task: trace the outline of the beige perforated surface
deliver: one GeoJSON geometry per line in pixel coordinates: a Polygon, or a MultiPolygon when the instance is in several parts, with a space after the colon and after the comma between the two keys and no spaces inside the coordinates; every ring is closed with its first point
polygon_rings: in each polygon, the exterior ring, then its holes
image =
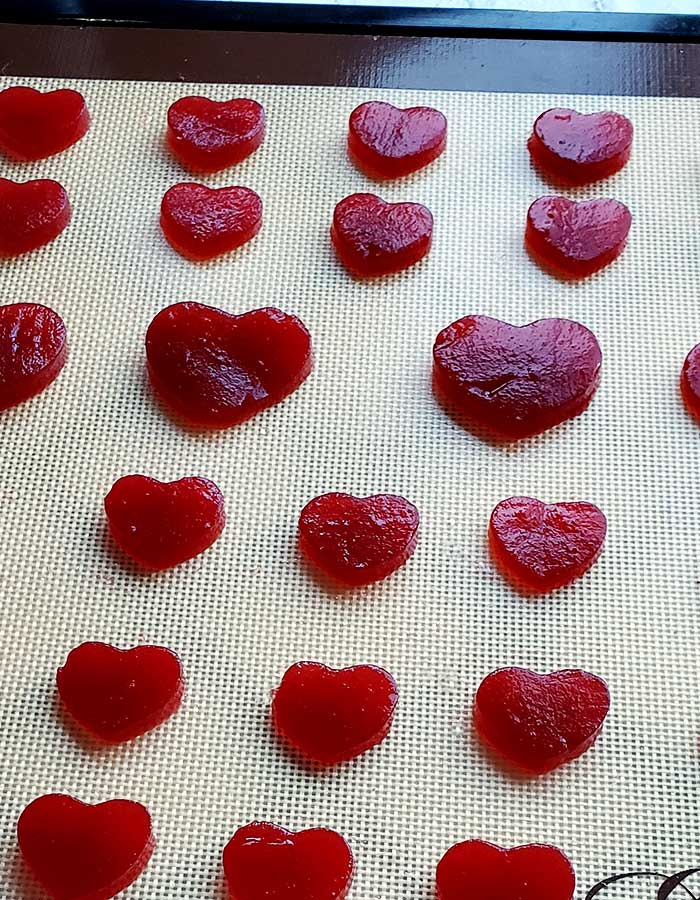
{"type": "MultiPolygon", "coordinates": [[[[432,894],[435,863],[452,842],[478,836],[504,845],[551,841],[572,857],[579,879],[578,896],[604,875],[641,868],[671,873],[700,863],[699,430],[682,408],[676,382],[686,352],[700,340],[700,100],[687,100],[68,81],[85,93],[95,122],[85,140],[58,157],[33,164],[0,163],[0,175],[20,180],[50,176],[64,183],[74,205],[74,222],[51,246],[0,266],[1,302],[40,301],[58,310],[68,325],[71,359],[57,382],[42,395],[3,415],[0,425],[0,876],[5,900],[39,898],[15,853],[15,822],[24,805],[42,792],[65,791],[92,803],[117,796],[140,800],[152,811],[158,846],[148,870],[124,896],[132,900],[221,900],[220,850],[237,827],[257,817],[294,829],[324,824],[346,835],[358,862],[350,900],[427,900],[432,894]],[[471,312],[522,324],[546,316],[571,316],[596,332],[605,355],[602,384],[588,412],[542,437],[503,448],[484,443],[455,424],[436,403],[430,390],[431,344],[441,327],[471,312]],[[155,404],[144,374],[143,333],[159,309],[181,300],[196,300],[237,312],[272,304],[299,315],[312,333],[318,363],[310,379],[289,400],[238,428],[210,435],[185,432],[155,404]],[[628,204],[635,218],[628,247],[618,263],[583,283],[562,284],[537,269],[521,247],[526,208],[547,186],[531,168],[524,144],[536,114],[552,105],[620,109],[637,126],[633,159],[622,174],[571,196],[615,196],[628,204]],[[254,97],[267,107],[269,135],[260,151],[235,169],[206,179],[212,185],[245,184],[262,194],[266,218],[260,236],[236,254],[205,265],[184,261],[164,242],[158,227],[159,200],[169,185],[192,178],[167,154],[162,141],[167,105],[190,93],[254,97]],[[601,739],[582,759],[544,778],[515,780],[482,752],[467,715],[475,688],[490,670],[512,663],[538,670],[583,667],[608,680],[614,704],[601,739]],[[392,733],[380,748],[329,772],[311,771],[278,745],[267,724],[270,693],[289,664],[304,658],[341,666],[370,661],[394,673],[401,699],[392,733]],[[182,656],[188,685],[184,707],[168,724],[125,747],[104,750],[86,740],[61,716],[55,696],[55,671],[72,647],[85,640],[163,643],[182,656]],[[296,519],[307,499],[327,490],[403,493],[423,515],[418,549],[407,566],[384,583],[338,596],[317,580],[297,555],[296,519]],[[600,561],[584,579],[546,599],[522,600],[494,570],[484,541],[490,510],[500,499],[514,494],[595,501],[609,516],[609,539],[600,561]],[[213,479],[226,495],[229,524],[208,553],[164,575],[141,575],[114,553],[106,534],[101,502],[115,478],[133,471],[169,480],[196,473],[213,479]],[[423,201],[435,216],[434,248],[427,262],[395,277],[368,283],[352,281],[334,258],[327,233],[335,203],[350,192],[370,189],[389,199],[423,201]],[[416,176],[377,188],[348,163],[344,149],[347,117],[356,104],[371,97],[440,107],[450,120],[449,148],[443,158],[416,176]]],[[[605,894],[618,900],[653,898],[651,880],[622,884],[605,894]]]]}

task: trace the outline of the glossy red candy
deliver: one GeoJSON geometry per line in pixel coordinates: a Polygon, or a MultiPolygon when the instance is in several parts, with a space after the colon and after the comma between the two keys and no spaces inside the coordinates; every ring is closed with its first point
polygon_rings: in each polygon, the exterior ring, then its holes
{"type": "Polygon", "coordinates": [[[582,413],[589,404],[599,384],[601,360],[601,351],[595,336],[584,326],[571,320],[555,318],[540,320],[525,326],[516,326],[485,316],[468,316],[454,322],[438,334],[433,349],[434,362],[433,381],[436,395],[455,406],[471,425],[503,439],[520,439],[540,433],[582,413]]]}
{"type": "Polygon", "coordinates": [[[483,740],[508,762],[525,771],[536,774],[548,772],[578,757],[591,747],[599,734],[610,707],[608,687],[601,678],[581,670],[565,670],[547,674],[539,674],[520,667],[497,669],[484,679],[476,694],[473,713],[475,727],[483,740]]]}
{"type": "Polygon", "coordinates": [[[353,856],[346,842],[340,834],[329,829],[315,828],[292,833],[272,823],[254,822],[237,831],[226,846],[223,856],[223,862],[230,900],[343,900],[350,886],[354,868],[353,856]]]}
{"type": "Polygon", "coordinates": [[[629,209],[621,202],[611,199],[601,199],[576,202],[560,196],[547,196],[535,200],[528,210],[525,243],[532,256],[546,268],[565,278],[584,278],[607,266],[619,256],[625,247],[632,219],[629,209]]]}
{"type": "Polygon", "coordinates": [[[46,179],[18,183],[0,177],[0,256],[13,257],[32,251],[54,240],[69,224],[72,211],[66,191],[58,182],[46,179]]]}
{"type": "Polygon", "coordinates": [[[359,498],[343,493],[327,493],[314,498],[302,510],[299,521],[299,538],[301,551],[316,565],[329,575],[347,585],[365,585],[385,578],[405,563],[414,551],[418,539],[419,513],[415,506],[402,497],[382,494],[359,498]]]}
{"type": "Polygon", "coordinates": [[[680,388],[682,397],[686,407],[690,414],[700,421],[700,343],[689,352],[684,362],[680,378],[680,388]]]}
{"type": "Polygon", "coordinates": [[[168,648],[145,645],[124,651],[100,642],[85,642],[71,651],[64,665],[57,672],[57,687],[62,702],[72,717],[87,731],[102,741],[114,744],[130,740],[155,728],[177,711],[185,689],[180,659],[168,648]]]}
{"type": "Polygon", "coordinates": [[[337,671],[317,662],[297,662],[288,669],[274,694],[271,711],[274,727],[281,736],[311,760],[328,765],[351,759],[383,741],[390,729],[398,697],[397,685],[391,675],[383,669],[369,665],[359,665],[337,671]]]}
{"type": "Polygon", "coordinates": [[[572,900],[575,887],[575,875],[569,859],[558,849],[550,845],[532,844],[506,849],[481,840],[468,840],[452,846],[444,855],[437,866],[436,879],[438,900],[572,900]]]}
{"type": "Polygon", "coordinates": [[[404,176],[422,168],[440,156],[446,147],[447,131],[447,121],[442,113],[430,107],[415,107],[401,110],[386,102],[372,101],[361,104],[353,112],[349,119],[348,153],[357,166],[371,176],[380,179],[389,179],[404,176]]]}
{"type": "Polygon", "coordinates": [[[348,196],[337,205],[334,212],[331,234],[332,241],[339,259],[350,272],[359,277],[373,277],[391,274],[412,266],[428,254],[432,241],[433,219],[430,210],[418,203],[388,203],[373,194],[359,193],[348,196]]]}
{"type": "Polygon", "coordinates": [[[20,160],[37,160],[59,153],[81,139],[90,127],[90,117],[84,98],[78,91],[63,89],[42,93],[30,87],[16,86],[0,91],[0,148],[9,155],[20,160]]]}
{"type": "Polygon", "coordinates": [[[146,867],[155,845],[150,816],[146,808],[137,802],[119,799],[92,806],[61,793],[41,796],[29,804],[20,816],[17,827],[19,848],[26,864],[45,891],[54,900],[109,900],[134,882],[146,867]]]}
{"type": "Polygon", "coordinates": [[[594,563],[601,552],[607,529],[607,520],[599,507],[587,502],[566,502],[547,505],[535,498],[519,496],[501,501],[492,512],[489,529],[489,541],[494,558],[506,576],[517,585],[538,593],[550,591],[563,586],[582,576],[594,563]]]}
{"type": "Polygon", "coordinates": [[[220,535],[225,525],[224,498],[217,486],[207,479],[199,477],[186,477],[174,482],[164,483],[142,475],[127,475],[116,481],[105,499],[105,509],[111,534],[118,546],[127,554],[147,568],[158,570],[173,567],[201,553],[213,544],[220,535]]]}
{"type": "Polygon", "coordinates": [[[183,256],[194,261],[208,260],[236,249],[249,241],[259,232],[262,225],[262,201],[254,191],[245,187],[232,187],[212,188],[194,183],[180,183],[170,188],[162,198],[160,222],[163,234],[174,249],[183,256]]]}
{"type": "Polygon", "coordinates": [[[200,96],[190,96],[179,99],[169,107],[167,118],[168,122],[167,139],[172,152],[184,165],[194,170],[213,172],[227,168],[243,160],[251,154],[262,144],[265,133],[265,113],[261,104],[249,99],[235,99],[219,102],[200,96]]]}
{"type": "Polygon", "coordinates": [[[299,387],[313,368],[311,338],[303,323],[296,317],[270,307],[235,315],[198,303],[186,302],[167,307],[153,319],[146,336],[146,348],[149,376],[155,392],[173,410],[191,423],[208,428],[228,428],[280,402],[299,387]]]}
{"type": "Polygon", "coordinates": [[[67,355],[66,330],[64,322],[59,315],[49,308],[39,304],[29,303],[16,303],[0,307],[0,411],[14,406],[44,390],[59,374],[65,363],[67,355]]]}
{"type": "Polygon", "coordinates": [[[631,121],[622,114],[607,111],[588,114],[582,114],[567,108],[554,108],[543,112],[535,122],[528,146],[533,161],[548,175],[562,182],[579,185],[593,182],[608,177],[621,169],[629,160],[633,137],[633,126],[631,121]]]}

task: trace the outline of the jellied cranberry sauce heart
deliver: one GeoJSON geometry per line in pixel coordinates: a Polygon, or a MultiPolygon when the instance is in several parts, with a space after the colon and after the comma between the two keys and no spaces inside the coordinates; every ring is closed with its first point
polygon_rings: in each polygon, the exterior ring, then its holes
{"type": "Polygon", "coordinates": [[[39,393],[52,383],[64,366],[67,355],[66,328],[60,316],[48,307],[33,303],[16,303],[0,307],[0,410],[14,406],[39,393]]]}
{"type": "Polygon", "coordinates": [[[56,181],[44,179],[18,183],[0,177],[0,256],[13,257],[30,252],[54,240],[69,224],[71,217],[71,206],[65,189],[56,181]]]}
{"type": "Polygon", "coordinates": [[[240,98],[219,102],[200,96],[188,96],[180,99],[171,105],[168,111],[168,143],[175,156],[185,165],[194,170],[213,172],[232,166],[252,154],[263,142],[265,131],[265,113],[263,107],[254,100],[240,98]]]}
{"type": "Polygon", "coordinates": [[[688,353],[683,365],[680,377],[680,387],[682,398],[689,413],[696,419],[700,421],[700,343],[688,353]]]}
{"type": "Polygon", "coordinates": [[[84,97],[75,90],[63,89],[42,93],[30,87],[16,86],[0,91],[0,147],[9,155],[21,160],[37,160],[59,153],[81,139],[89,128],[90,118],[84,97]]]}

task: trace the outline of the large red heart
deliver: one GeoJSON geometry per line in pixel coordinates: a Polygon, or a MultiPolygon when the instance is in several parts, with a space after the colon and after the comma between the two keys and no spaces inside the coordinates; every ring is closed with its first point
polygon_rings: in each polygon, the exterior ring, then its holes
{"type": "Polygon", "coordinates": [[[64,665],[57,672],[57,688],[63,704],[74,719],[91,734],[108,743],[121,743],[146,733],[169,718],[179,708],[184,690],[182,667],[178,656],[167,648],[146,645],[124,650],[100,642],[85,642],[71,651],[64,665]]]}
{"type": "Polygon", "coordinates": [[[219,102],[200,96],[189,96],[180,99],[171,105],[168,111],[168,143],[175,156],[185,165],[194,170],[213,172],[229,167],[241,161],[254,152],[263,142],[265,131],[265,113],[261,104],[249,99],[235,99],[219,102]]]}
{"type": "Polygon", "coordinates": [[[253,822],[237,831],[226,846],[223,855],[223,863],[230,900],[344,900],[351,882],[354,868],[353,856],[346,842],[340,834],[329,829],[315,828],[293,833],[271,823],[253,822]]]}
{"type": "Polygon", "coordinates": [[[118,799],[94,805],[86,804],[67,795],[52,794],[39,797],[28,805],[19,818],[17,828],[20,851],[27,865],[37,880],[53,900],[109,900],[135,881],[147,865],[155,845],[150,816],[145,807],[133,801],[118,799]]]}
{"type": "Polygon", "coordinates": [[[39,304],[29,303],[18,303],[0,306],[0,410],[16,405],[44,390],[58,375],[65,363],[67,356],[66,329],[63,321],[59,315],[49,308],[39,304]]]}
{"type": "Polygon", "coordinates": [[[274,308],[265,308],[236,315],[198,303],[186,302],[172,305],[159,313],[149,326],[146,337],[146,350],[149,376],[155,392],[176,412],[191,423],[210,428],[226,428],[239,423],[284,399],[304,381],[314,367],[310,335],[300,319],[274,308]]]}
{"type": "Polygon", "coordinates": [[[391,675],[383,669],[369,665],[359,665],[337,671],[317,662],[297,662],[288,669],[274,694],[271,711],[273,724],[279,734],[311,760],[327,765],[354,758],[384,740],[390,729],[398,697],[397,685],[391,675]]]}
{"type": "Polygon", "coordinates": [[[69,224],[72,212],[68,196],[64,188],[57,181],[42,179],[19,183],[0,177],[0,256],[17,256],[34,250],[54,240],[69,224]]]}
{"type": "Polygon", "coordinates": [[[514,667],[495,670],[483,680],[476,694],[473,712],[475,726],[482,739],[506,760],[520,769],[537,774],[548,772],[578,757],[591,747],[599,734],[610,707],[610,698],[607,686],[601,678],[581,670],[564,670],[548,674],[540,674],[521,668],[514,667]]]}
{"type": "Polygon", "coordinates": [[[691,349],[684,362],[680,377],[680,386],[681,394],[687,409],[694,418],[700,421],[700,343],[691,349]]]}
{"type": "Polygon", "coordinates": [[[452,846],[444,855],[437,866],[436,879],[438,900],[571,900],[575,887],[575,875],[570,862],[561,851],[550,845],[532,844],[506,849],[481,840],[469,840],[452,846]]]}
{"type": "Polygon", "coordinates": [[[590,403],[600,381],[601,351],[595,336],[584,326],[571,320],[555,318],[540,320],[525,326],[516,326],[485,316],[467,316],[453,323],[438,334],[433,349],[434,362],[433,379],[436,395],[454,405],[470,424],[502,439],[520,439],[540,433],[582,413],[590,403]]]}
{"type": "Polygon", "coordinates": [[[83,96],[75,90],[63,89],[42,93],[30,87],[16,86],[0,91],[0,146],[7,154],[22,160],[36,160],[56,154],[67,148],[84,136],[90,126],[90,116],[83,96]]]}

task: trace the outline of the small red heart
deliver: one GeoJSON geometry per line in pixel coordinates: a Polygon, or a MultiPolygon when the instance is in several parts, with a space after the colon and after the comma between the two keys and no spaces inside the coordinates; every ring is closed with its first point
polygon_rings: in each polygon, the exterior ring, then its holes
{"type": "Polygon", "coordinates": [[[67,795],[52,794],[40,797],[29,804],[20,816],[17,827],[19,848],[26,864],[36,879],[53,900],[109,900],[135,881],[147,865],[155,845],[150,816],[145,807],[133,801],[118,799],[91,806],[67,795]]]}
{"type": "Polygon", "coordinates": [[[64,366],[67,356],[66,327],[60,316],[48,307],[32,303],[16,303],[0,307],[0,410],[14,406],[39,393],[52,383],[64,366]]]}
{"type": "Polygon", "coordinates": [[[301,551],[316,565],[329,575],[348,585],[365,585],[385,578],[405,563],[414,552],[418,537],[419,513],[415,506],[402,497],[382,494],[361,498],[342,493],[327,493],[314,498],[302,510],[299,520],[299,538],[301,551]]]}
{"type": "Polygon", "coordinates": [[[536,435],[582,413],[590,403],[600,381],[601,351],[595,336],[584,326],[571,320],[555,318],[540,320],[520,327],[485,316],[468,316],[454,322],[438,334],[433,349],[434,362],[433,380],[436,396],[454,405],[467,420],[467,424],[480,428],[502,439],[514,440],[536,435]]]}
{"type": "Polygon", "coordinates": [[[262,201],[254,191],[245,187],[232,187],[212,188],[194,183],[180,183],[170,188],[162,198],[160,222],[163,233],[172,247],[184,257],[197,261],[207,260],[229,252],[245,244],[258,234],[262,225],[262,201]]]}
{"type": "Polygon", "coordinates": [[[596,561],[602,549],[607,529],[606,517],[598,507],[588,502],[571,502],[548,504],[530,497],[512,497],[500,502],[492,512],[489,529],[489,541],[494,558],[507,577],[517,585],[538,593],[552,591],[569,583],[582,576],[596,561]]]}
{"type": "Polygon", "coordinates": [[[337,671],[317,662],[297,662],[288,669],[273,696],[271,711],[273,724],[279,735],[310,759],[325,765],[329,765],[354,758],[383,741],[389,732],[398,698],[397,686],[391,675],[383,669],[369,665],[358,665],[337,671]]]}
{"type": "Polygon", "coordinates": [[[30,252],[54,240],[69,224],[72,212],[67,192],[58,182],[46,179],[17,183],[0,177],[0,256],[11,257],[30,252]]]}
{"type": "Polygon", "coordinates": [[[208,428],[229,428],[280,402],[299,387],[314,367],[310,335],[300,319],[274,308],[265,308],[235,315],[202,304],[186,302],[172,305],[159,313],[149,326],[146,337],[146,350],[149,376],[155,392],[176,412],[191,423],[208,428]]]}
{"type": "Polygon", "coordinates": [[[539,774],[548,772],[577,758],[592,746],[599,734],[610,707],[610,698],[607,686],[601,678],[581,670],[564,670],[548,674],[540,674],[521,668],[514,667],[495,670],[483,680],[476,694],[473,713],[475,727],[482,739],[511,764],[530,773],[539,774]]]}
{"type": "Polygon", "coordinates": [[[37,160],[57,154],[75,143],[83,137],[90,125],[90,116],[83,96],[75,90],[63,89],[43,93],[30,87],[17,86],[0,91],[0,147],[9,155],[21,160],[37,160]]]}
{"type": "Polygon", "coordinates": [[[100,642],[85,642],[71,651],[64,665],[57,672],[57,686],[62,702],[72,717],[87,731],[101,740],[112,744],[121,743],[146,733],[162,723],[178,710],[185,690],[181,664],[177,655],[167,648],[146,645],[124,650],[100,642]]]}
{"type": "Polygon", "coordinates": [[[438,900],[571,900],[575,887],[575,875],[569,859],[558,849],[550,845],[532,844],[506,849],[481,840],[469,840],[452,846],[438,863],[436,875],[438,900]]]}
{"type": "Polygon", "coordinates": [[[525,243],[527,248],[535,259],[546,268],[567,278],[581,278],[586,277],[610,264],[621,254],[626,244],[632,218],[629,209],[621,202],[611,199],[602,199],[576,202],[560,196],[546,196],[535,200],[528,210],[525,243]]]}
{"type": "Polygon", "coordinates": [[[681,394],[688,412],[696,419],[700,421],[700,343],[692,348],[685,359],[680,378],[680,386],[681,394]]]}
{"type": "Polygon", "coordinates": [[[571,184],[586,184],[608,177],[621,169],[629,160],[633,137],[633,126],[631,121],[620,113],[605,111],[585,115],[567,108],[555,108],[543,112],[535,122],[528,146],[533,161],[549,175],[571,184]]]}
{"type": "Polygon", "coordinates": [[[170,106],[167,117],[168,123],[167,137],[170,148],[179,161],[191,169],[209,172],[219,171],[238,163],[250,155],[262,144],[265,133],[265,113],[261,104],[249,99],[235,99],[219,102],[200,96],[189,96],[180,99],[170,106]]]}
{"type": "Polygon", "coordinates": [[[433,219],[429,209],[417,203],[388,203],[373,194],[358,193],[348,196],[337,205],[334,212],[331,234],[332,241],[339,259],[350,272],[359,277],[373,277],[391,274],[412,266],[428,254],[432,241],[433,219]]]}
{"type": "Polygon", "coordinates": [[[293,833],[271,823],[253,822],[237,831],[226,846],[222,857],[230,900],[344,900],[351,882],[354,868],[353,856],[344,838],[336,832],[328,829],[316,828],[293,833]]]}
{"type": "Polygon", "coordinates": [[[142,475],[129,475],[121,478],[114,484],[104,501],[110,531],[114,540],[123,551],[145,567],[156,570],[173,567],[201,553],[213,544],[220,535],[225,525],[224,499],[218,487],[207,479],[199,477],[186,477],[174,482],[164,483],[142,475]]]}
{"type": "Polygon", "coordinates": [[[430,107],[397,108],[386,102],[370,101],[360,105],[351,114],[349,122],[348,149],[350,157],[360,169],[375,178],[386,179],[401,177],[423,168],[442,154],[446,146],[447,132],[447,121],[442,113],[430,107]]]}

